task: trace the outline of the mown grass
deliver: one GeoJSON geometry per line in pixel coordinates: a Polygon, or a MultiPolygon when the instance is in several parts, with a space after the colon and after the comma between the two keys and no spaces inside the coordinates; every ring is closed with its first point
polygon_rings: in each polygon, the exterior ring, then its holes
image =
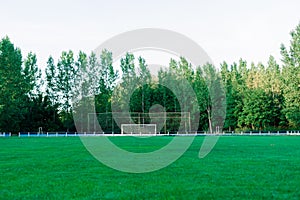
{"type": "MultiPolygon", "coordinates": [[[[198,158],[199,149],[203,141],[203,137],[197,137],[187,152],[178,160],[166,168],[154,172],[143,174],[133,174],[120,172],[105,166],[92,157],[84,147],[79,138],[74,137],[64,138],[0,138],[0,199],[141,199],[280,199],[300,199],[300,137],[276,136],[230,136],[221,137],[215,147],[209,155],[203,159],[198,158]]],[[[143,139],[127,137],[113,137],[112,141],[125,149],[137,152],[141,151],[146,152],[157,149],[171,141],[172,137],[159,137],[143,139]]]]}

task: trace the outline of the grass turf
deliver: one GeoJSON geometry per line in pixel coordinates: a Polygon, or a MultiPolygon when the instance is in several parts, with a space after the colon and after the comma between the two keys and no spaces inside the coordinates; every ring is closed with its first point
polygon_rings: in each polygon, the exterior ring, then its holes
{"type": "MultiPolygon", "coordinates": [[[[132,174],[120,172],[105,166],[92,157],[83,146],[79,138],[74,137],[64,138],[0,138],[0,199],[213,199],[300,199],[300,137],[286,136],[230,136],[228,137],[221,137],[215,147],[209,155],[203,159],[198,158],[199,149],[203,141],[203,137],[197,137],[186,153],[178,160],[166,168],[154,172],[143,174],[132,174]]],[[[173,137],[136,138],[132,137],[114,137],[110,139],[116,144],[125,149],[136,152],[142,151],[147,152],[157,149],[168,143],[173,137]]]]}

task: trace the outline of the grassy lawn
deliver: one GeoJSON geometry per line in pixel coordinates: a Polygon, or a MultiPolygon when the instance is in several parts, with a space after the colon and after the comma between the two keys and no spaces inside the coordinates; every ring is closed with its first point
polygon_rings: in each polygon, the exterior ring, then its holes
{"type": "MultiPolygon", "coordinates": [[[[0,199],[141,199],[263,199],[300,199],[300,137],[286,136],[229,136],[220,138],[217,144],[210,154],[203,159],[198,159],[198,153],[204,137],[197,137],[187,152],[178,160],[166,168],[154,172],[143,174],[132,174],[120,172],[105,166],[92,157],[84,147],[79,138],[73,137],[63,138],[0,138],[0,199]]],[[[136,138],[126,137],[115,137],[110,139],[122,148],[136,152],[140,151],[147,152],[157,149],[168,143],[173,137],[136,138]]]]}

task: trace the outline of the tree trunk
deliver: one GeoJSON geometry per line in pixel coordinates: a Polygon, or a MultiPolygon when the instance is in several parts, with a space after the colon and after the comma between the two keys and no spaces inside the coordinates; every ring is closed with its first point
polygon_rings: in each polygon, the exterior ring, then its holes
{"type": "Polygon", "coordinates": [[[209,127],[210,134],[211,133],[213,133],[212,126],[211,118],[210,114],[210,110],[208,107],[207,111],[208,115],[209,127]]]}

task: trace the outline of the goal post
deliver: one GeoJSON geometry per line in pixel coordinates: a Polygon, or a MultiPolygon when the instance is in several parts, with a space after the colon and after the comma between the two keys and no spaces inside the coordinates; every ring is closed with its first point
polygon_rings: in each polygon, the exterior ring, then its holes
{"type": "Polygon", "coordinates": [[[121,134],[155,134],[157,133],[157,129],[156,124],[121,124],[121,134]]]}

